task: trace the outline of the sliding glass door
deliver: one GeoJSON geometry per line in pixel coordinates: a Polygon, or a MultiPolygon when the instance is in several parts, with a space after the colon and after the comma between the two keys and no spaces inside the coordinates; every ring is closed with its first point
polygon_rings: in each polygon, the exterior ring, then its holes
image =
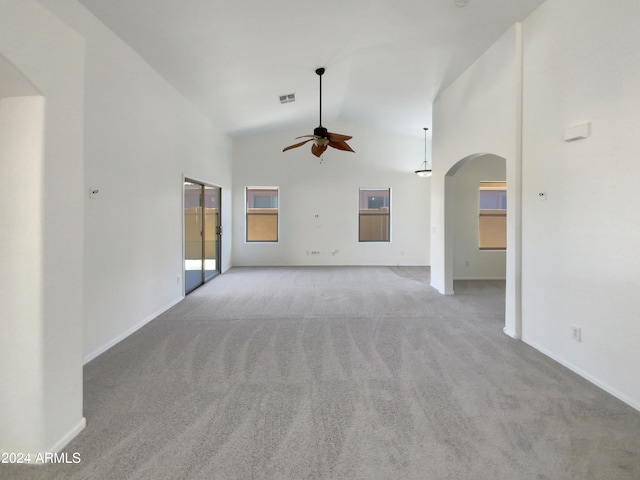
{"type": "Polygon", "coordinates": [[[203,190],[204,205],[203,252],[204,281],[208,280],[219,273],[220,262],[219,262],[221,226],[220,217],[220,188],[204,185],[203,190]]]}
{"type": "Polygon", "coordinates": [[[184,185],[184,267],[185,293],[188,293],[220,273],[220,238],[222,231],[220,212],[220,188],[185,178],[184,185]]]}

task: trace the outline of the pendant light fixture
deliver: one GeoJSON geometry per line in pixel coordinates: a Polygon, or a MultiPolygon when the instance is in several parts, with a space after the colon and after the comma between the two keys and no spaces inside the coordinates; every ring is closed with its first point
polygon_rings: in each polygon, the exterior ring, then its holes
{"type": "Polygon", "coordinates": [[[414,172],[421,177],[429,177],[432,175],[432,171],[429,167],[427,163],[427,146],[426,133],[428,129],[427,127],[423,127],[424,133],[424,160],[419,169],[414,172]]]}

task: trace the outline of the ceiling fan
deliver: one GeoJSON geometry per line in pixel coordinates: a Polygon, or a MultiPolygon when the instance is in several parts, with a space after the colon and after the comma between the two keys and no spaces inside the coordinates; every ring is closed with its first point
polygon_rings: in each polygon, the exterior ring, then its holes
{"type": "Polygon", "coordinates": [[[345,142],[353,137],[329,132],[322,125],[322,76],[325,72],[325,68],[319,68],[314,72],[319,76],[320,84],[320,111],[319,126],[315,128],[312,135],[303,135],[295,139],[305,138],[309,139],[284,148],[282,152],[299,147],[313,140],[311,148],[312,153],[319,158],[328,146],[340,150],[354,152],[354,150],[345,142]]]}

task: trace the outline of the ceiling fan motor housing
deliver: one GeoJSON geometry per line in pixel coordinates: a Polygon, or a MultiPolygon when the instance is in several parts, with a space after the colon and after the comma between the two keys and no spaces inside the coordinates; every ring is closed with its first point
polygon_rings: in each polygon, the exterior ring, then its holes
{"type": "Polygon", "coordinates": [[[326,140],[328,132],[327,129],[321,126],[314,128],[314,136],[319,137],[326,140]]]}

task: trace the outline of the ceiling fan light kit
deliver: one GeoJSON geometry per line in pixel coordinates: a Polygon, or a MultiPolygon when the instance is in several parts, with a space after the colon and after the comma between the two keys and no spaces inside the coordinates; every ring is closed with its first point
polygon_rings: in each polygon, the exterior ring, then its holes
{"type": "Polygon", "coordinates": [[[327,147],[331,147],[340,150],[354,152],[354,150],[345,142],[353,137],[329,132],[322,125],[322,76],[325,72],[325,68],[319,68],[315,71],[319,78],[320,91],[319,104],[319,126],[314,129],[313,135],[303,135],[295,139],[305,138],[309,139],[284,148],[283,152],[303,145],[312,141],[311,150],[316,157],[320,157],[327,147]]]}
{"type": "Polygon", "coordinates": [[[432,174],[432,170],[428,167],[426,156],[427,152],[426,135],[428,128],[425,127],[423,128],[424,132],[424,160],[421,165],[419,169],[414,172],[421,177],[430,177],[432,174]]]}

